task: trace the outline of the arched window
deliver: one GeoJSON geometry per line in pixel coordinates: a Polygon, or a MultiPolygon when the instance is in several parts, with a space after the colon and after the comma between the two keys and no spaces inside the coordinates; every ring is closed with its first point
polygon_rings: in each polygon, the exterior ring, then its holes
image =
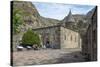
{"type": "Polygon", "coordinates": [[[72,36],[71,34],[70,40],[72,41],[72,36]]]}
{"type": "Polygon", "coordinates": [[[76,38],[75,36],[75,43],[77,39],[76,38]]]}
{"type": "Polygon", "coordinates": [[[64,37],[64,40],[66,40],[66,34],[64,37]]]}
{"type": "Polygon", "coordinates": [[[57,39],[55,37],[55,33],[53,36],[53,40],[57,39]]]}

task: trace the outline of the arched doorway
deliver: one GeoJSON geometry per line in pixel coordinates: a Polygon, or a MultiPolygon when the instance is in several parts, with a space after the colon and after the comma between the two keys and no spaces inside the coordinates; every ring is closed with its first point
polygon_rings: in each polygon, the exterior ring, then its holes
{"type": "Polygon", "coordinates": [[[50,34],[49,33],[45,33],[44,39],[44,43],[46,44],[44,44],[46,48],[50,48],[50,34]]]}
{"type": "Polygon", "coordinates": [[[50,48],[50,42],[48,38],[46,41],[45,47],[46,45],[46,48],[50,48]]]}

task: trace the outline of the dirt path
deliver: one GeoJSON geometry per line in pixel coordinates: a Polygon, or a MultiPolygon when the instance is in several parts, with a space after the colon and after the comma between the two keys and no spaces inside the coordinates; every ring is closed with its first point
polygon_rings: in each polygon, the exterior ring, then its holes
{"type": "Polygon", "coordinates": [[[41,49],[43,50],[39,50],[35,51],[33,50],[25,51],[13,52],[13,64],[14,66],[18,65],[16,66],[23,65],[30,65],[45,64],[50,64],[53,63],[51,64],[56,63],[63,63],[67,62],[65,63],[70,62],[78,62],[85,61],[82,57],[81,53],[80,55],[80,50],[78,49],[68,49],[64,50],[56,49],[41,49]]]}

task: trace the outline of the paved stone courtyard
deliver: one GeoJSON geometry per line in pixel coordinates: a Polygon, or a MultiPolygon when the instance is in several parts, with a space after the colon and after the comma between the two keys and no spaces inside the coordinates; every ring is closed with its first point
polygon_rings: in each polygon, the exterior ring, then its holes
{"type": "Polygon", "coordinates": [[[30,50],[26,51],[28,50],[23,51],[19,51],[13,52],[13,64],[14,66],[18,66],[22,65],[20,66],[27,65],[33,65],[48,64],[63,63],[77,62],[81,62],[85,61],[83,58],[83,57],[80,52],[80,49],[62,49],[64,50],[56,49],[42,49],[38,50],[30,50]]]}

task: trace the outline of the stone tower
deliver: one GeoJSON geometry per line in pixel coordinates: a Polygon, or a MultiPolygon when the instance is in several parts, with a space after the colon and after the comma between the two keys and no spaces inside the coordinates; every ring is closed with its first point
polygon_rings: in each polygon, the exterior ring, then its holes
{"type": "Polygon", "coordinates": [[[75,22],[75,20],[72,14],[71,10],[70,10],[67,16],[63,19],[64,23],[61,25],[66,26],[66,24],[70,24],[74,22],[75,22]]]}
{"type": "Polygon", "coordinates": [[[72,14],[71,10],[70,10],[68,15],[66,19],[66,22],[75,22],[74,17],[73,18],[72,14]]]}

